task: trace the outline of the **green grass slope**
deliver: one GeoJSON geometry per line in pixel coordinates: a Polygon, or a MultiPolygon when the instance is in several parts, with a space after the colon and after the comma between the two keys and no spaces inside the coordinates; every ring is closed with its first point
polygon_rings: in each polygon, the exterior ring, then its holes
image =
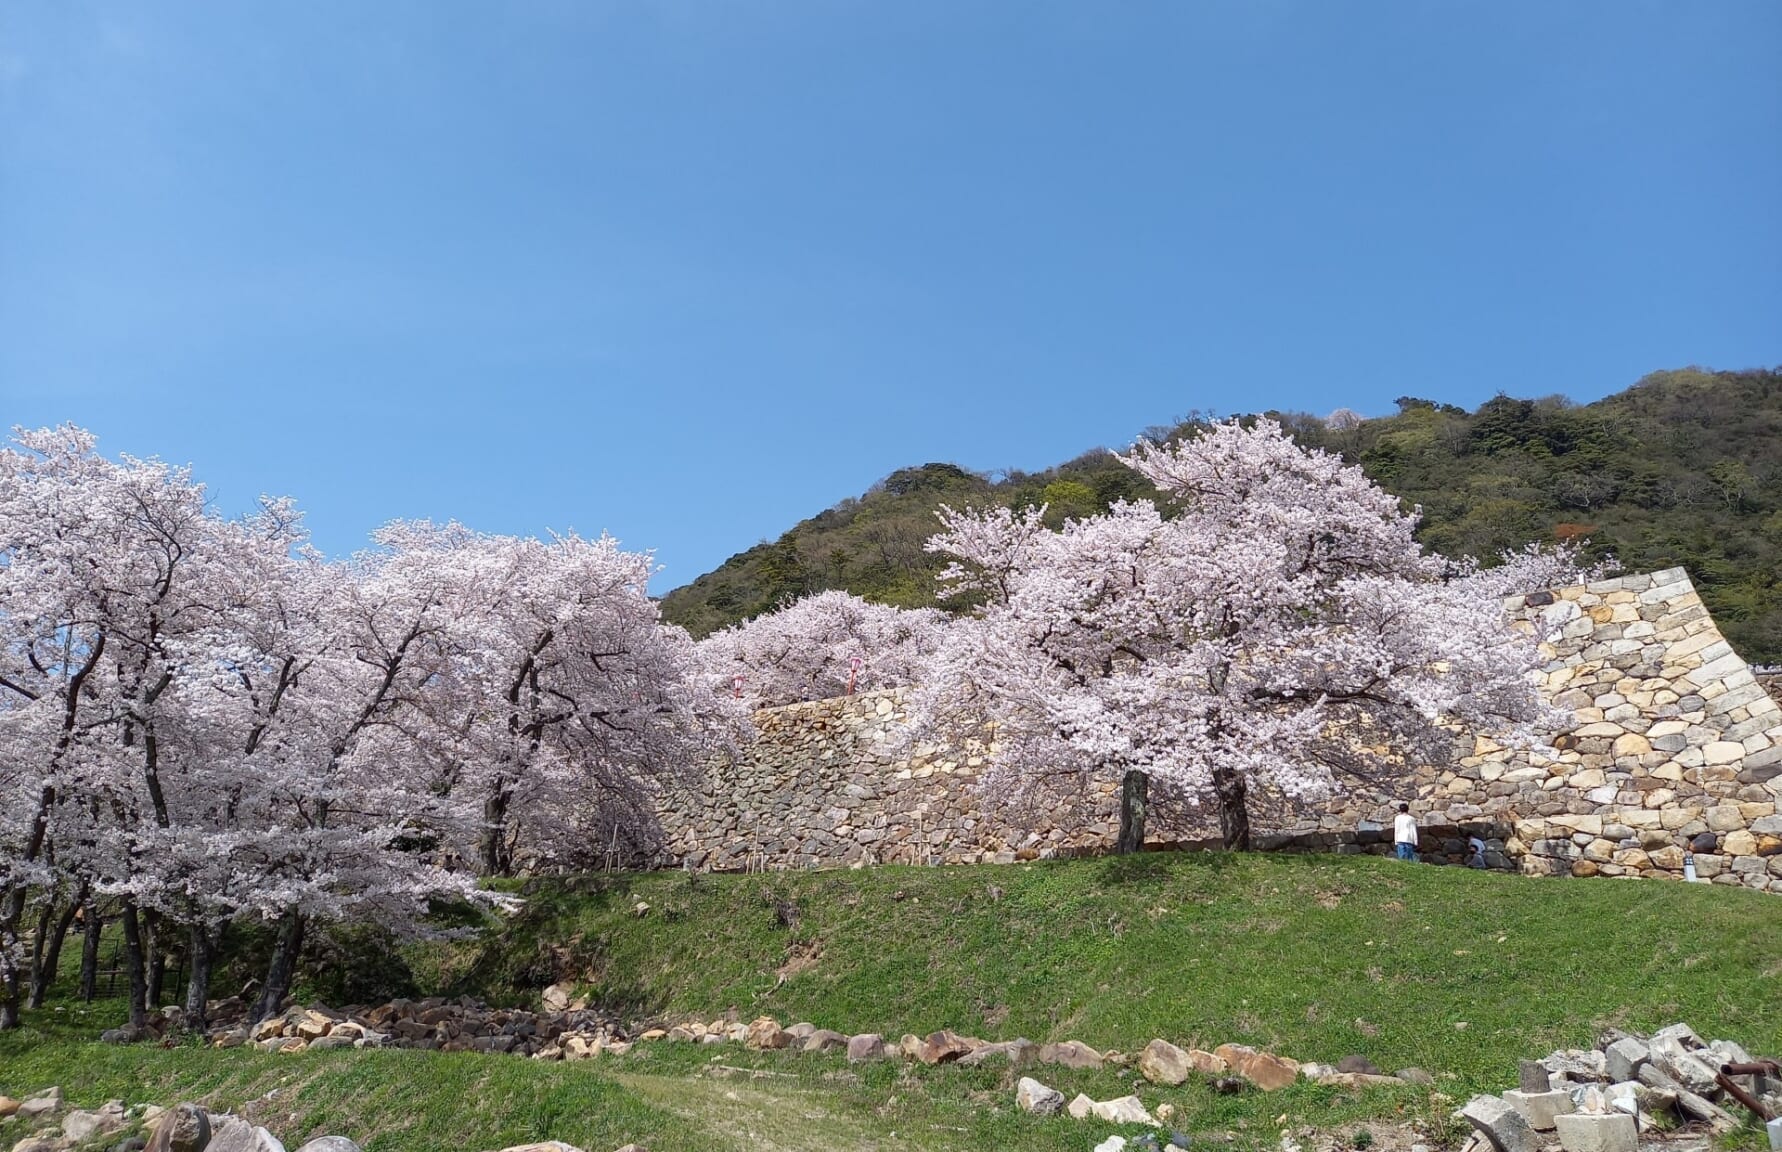
{"type": "MultiPolygon", "coordinates": [[[[417,947],[405,957],[419,988],[524,1004],[558,979],[636,1017],[767,1015],[848,1031],[923,1032],[945,1027],[990,1038],[1072,1039],[1133,1053],[1153,1036],[1206,1047],[1233,1040],[1327,1063],[1358,1051],[1389,1071],[1415,1065],[1434,1074],[1437,1086],[1353,1091],[1302,1082],[1279,1093],[1217,1096],[1203,1082],[1162,1089],[1135,1080],[1131,1069],[1039,1071],[1047,1084],[1104,1099],[1136,1090],[1147,1105],[1173,1104],[1179,1127],[1238,1149],[1276,1147],[1283,1126],[1352,1133],[1371,1125],[1390,1148],[1388,1125],[1415,1124],[1437,1147],[1459,1144],[1449,1113],[1474,1092],[1514,1086],[1517,1059],[1588,1041],[1605,1025],[1646,1030],[1681,1019],[1770,1055],[1782,1048],[1782,899],[1746,891],[1656,882],[1541,880],[1369,858],[1162,853],[1129,858],[941,869],[901,868],[740,876],[634,875],[530,882],[525,910],[473,941],[417,947]]],[[[17,1096],[57,1083],[76,1104],[194,1100],[245,1110],[295,1145],[325,1131],[355,1136],[372,1152],[494,1148],[549,1136],[597,1152],[634,1140],[654,1149],[933,1150],[1012,1148],[1082,1152],[1114,1129],[1102,1124],[1019,1114],[1006,1067],[848,1066],[840,1057],[657,1043],[587,1063],[551,1064],[512,1057],[394,1051],[268,1055],[256,1051],[102,1046],[91,1038],[122,1015],[114,1000],[93,1007],[61,1002],[0,1039],[0,1093],[17,1096]]],[[[25,1134],[17,1122],[0,1122],[0,1147],[25,1134]]],[[[1756,1148],[1762,1138],[1747,1130],[1732,1145],[1756,1148]]]]}
{"type": "Polygon", "coordinates": [[[524,999],[553,979],[574,978],[596,997],[641,1012],[770,1014],[848,1032],[921,1033],[945,1027],[990,1038],[1079,1039],[1103,1049],[1135,1050],[1154,1036],[1209,1047],[1233,1040],[1325,1062],[1359,1051],[1389,1070],[1410,1065],[1456,1074],[1469,1091],[1513,1078],[1516,1059],[1591,1040],[1603,1025],[1648,1030],[1683,1018],[1702,1031],[1773,1049],[1782,1037],[1782,900],[1763,894],[1673,883],[1541,880],[1361,857],[1160,853],[1128,858],[955,869],[902,868],[721,877],[666,874],[532,884],[526,913],[475,948],[444,955],[435,980],[494,999],[524,999]],[[640,899],[652,907],[641,919],[630,911],[640,899]]]}

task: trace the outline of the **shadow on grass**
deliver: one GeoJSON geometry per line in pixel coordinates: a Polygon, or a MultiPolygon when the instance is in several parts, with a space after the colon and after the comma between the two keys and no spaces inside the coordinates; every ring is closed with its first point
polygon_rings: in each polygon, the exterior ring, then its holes
{"type": "Polygon", "coordinates": [[[1188,868],[1220,874],[1237,865],[1241,860],[1236,854],[1220,851],[1187,851],[1165,850],[1129,855],[1104,857],[1098,872],[1099,883],[1115,885],[1162,881],[1178,870],[1188,868]]]}

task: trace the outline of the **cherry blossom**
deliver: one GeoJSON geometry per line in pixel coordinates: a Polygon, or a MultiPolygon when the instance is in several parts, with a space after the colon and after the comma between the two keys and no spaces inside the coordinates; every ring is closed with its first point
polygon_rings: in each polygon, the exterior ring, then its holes
{"type": "Polygon", "coordinates": [[[1273,422],[1215,424],[1195,438],[1165,446],[1142,443],[1121,459],[1159,487],[1167,505],[1134,501],[1047,532],[1039,512],[945,510],[932,549],[958,558],[942,577],[953,589],[984,598],[982,608],[950,629],[916,702],[918,738],[962,739],[992,720],[997,740],[985,786],[990,795],[1018,797],[1037,787],[1080,789],[1097,776],[1122,780],[1139,803],[1153,778],[1190,803],[1216,809],[1227,846],[1248,847],[1252,798],[1291,803],[1321,799],[1417,760],[1445,756],[1454,723],[1532,743],[1557,719],[1533,687],[1537,640],[1509,628],[1499,600],[1507,580],[1567,583],[1578,574],[1570,553],[1529,554],[1496,576],[1428,554],[1414,541],[1415,516],[1340,458],[1300,448],[1273,422]]]}

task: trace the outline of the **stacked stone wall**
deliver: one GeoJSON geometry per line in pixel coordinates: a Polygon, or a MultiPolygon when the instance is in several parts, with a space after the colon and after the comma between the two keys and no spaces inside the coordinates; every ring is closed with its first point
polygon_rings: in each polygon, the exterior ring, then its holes
{"type": "Polygon", "coordinates": [[[1572,728],[1555,736],[1553,754],[1507,750],[1480,736],[1470,754],[1439,772],[1425,799],[1426,809],[1454,821],[1480,817],[1510,822],[1515,832],[1506,849],[1529,872],[1599,875],[1682,876],[1689,854],[1700,879],[1782,892],[1782,820],[1776,813],[1782,790],[1782,710],[1721,635],[1683,569],[1673,569],[1513,598],[1505,607],[1520,628],[1558,631],[1544,646],[1543,690],[1554,703],[1575,713],[1572,728]]]}
{"type": "MultiPolygon", "coordinates": [[[[1266,848],[1386,852],[1386,826],[1401,799],[1419,815],[1428,857],[1459,863],[1468,835],[1487,840],[1489,865],[1547,874],[1681,877],[1689,853],[1700,878],[1782,892],[1782,711],[1721,636],[1681,568],[1513,598],[1504,605],[1516,627],[1555,634],[1543,647],[1542,690],[1576,717],[1544,753],[1506,748],[1483,736],[1459,737],[1450,763],[1414,765],[1381,791],[1348,793],[1331,804],[1261,813],[1266,848]]],[[[1105,780],[1022,809],[988,802],[978,785],[989,747],[902,749],[906,696],[894,690],[766,710],[755,717],[759,736],[744,760],[714,766],[700,792],[664,797],[662,817],[666,864],[720,870],[1019,860],[1107,851],[1117,835],[1117,785],[1105,780]]],[[[1206,811],[1164,805],[1148,829],[1151,847],[1209,846],[1215,830],[1206,811]]]]}

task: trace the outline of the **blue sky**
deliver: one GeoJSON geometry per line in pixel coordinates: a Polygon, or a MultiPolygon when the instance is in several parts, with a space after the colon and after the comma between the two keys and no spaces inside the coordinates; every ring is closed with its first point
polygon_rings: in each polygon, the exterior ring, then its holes
{"type": "Polygon", "coordinates": [[[297,496],[322,547],[345,552],[390,517],[455,518],[491,532],[606,531],[659,555],[664,591],[904,465],[946,459],[976,468],[1041,467],[1195,409],[1387,410],[1402,393],[1473,405],[1499,391],[1595,398],[1665,366],[1774,366],[1782,351],[1782,3],[1472,1],[1031,3],[679,0],[659,3],[115,3],[0,0],[0,424],[83,423],[111,450],[193,463],[227,511],[266,491],[297,496]]]}

